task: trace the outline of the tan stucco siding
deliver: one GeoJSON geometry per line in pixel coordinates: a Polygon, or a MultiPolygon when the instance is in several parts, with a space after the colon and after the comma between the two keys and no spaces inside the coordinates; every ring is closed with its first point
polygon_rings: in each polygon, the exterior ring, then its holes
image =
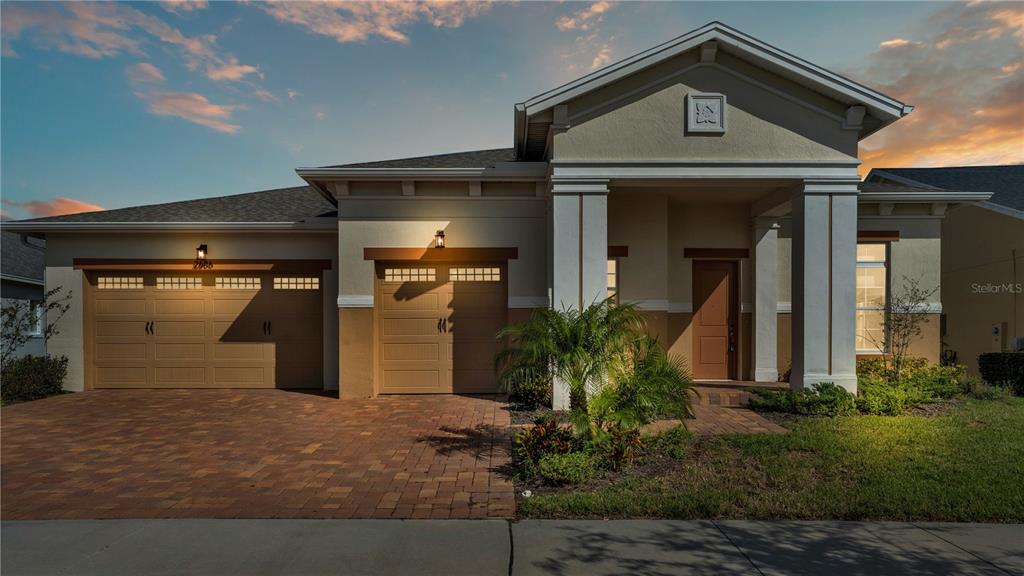
{"type": "Polygon", "coordinates": [[[608,242],[610,246],[628,246],[629,256],[619,260],[618,280],[620,301],[631,301],[638,302],[647,307],[655,306],[667,310],[669,257],[668,252],[668,199],[665,195],[643,194],[634,194],[629,190],[617,190],[609,196],[608,217],[608,242]]]}
{"type": "Polygon", "coordinates": [[[543,198],[510,200],[459,198],[461,199],[349,200],[342,202],[339,226],[338,246],[340,262],[339,296],[369,296],[373,294],[374,263],[364,259],[364,247],[429,247],[437,230],[445,230],[447,247],[514,247],[518,249],[518,258],[509,262],[509,295],[513,300],[518,297],[542,298],[547,296],[547,253],[546,206],[543,198]]]}
{"type": "MultiPolygon", "coordinates": [[[[64,388],[71,390],[83,390],[85,385],[83,273],[72,266],[75,258],[110,259],[194,259],[196,246],[206,243],[209,247],[211,259],[275,260],[310,259],[336,261],[337,244],[333,232],[323,233],[244,233],[234,234],[212,233],[147,233],[113,234],[107,233],[47,234],[46,269],[47,288],[60,286],[73,291],[72,308],[60,322],[60,333],[51,338],[48,348],[51,354],[62,355],[69,357],[69,369],[64,388]]],[[[323,273],[322,286],[324,297],[324,349],[323,354],[324,388],[337,387],[338,376],[337,335],[334,271],[328,270],[323,273]]]]}
{"type": "MultiPolygon", "coordinates": [[[[743,204],[727,205],[699,205],[674,202],[669,204],[669,303],[692,305],[692,260],[683,256],[686,248],[716,248],[749,249],[751,240],[751,226],[748,206],[743,204]]],[[[749,302],[751,293],[749,259],[741,259],[739,265],[741,302],[749,302]]]]}
{"type": "MultiPolygon", "coordinates": [[[[793,101],[793,88],[779,78],[767,77],[756,82],[738,76],[718,66],[696,67],[654,86],[644,86],[651,81],[646,74],[639,74],[569,103],[570,128],[554,136],[553,158],[557,160],[656,160],[660,159],[727,160],[856,160],[857,132],[841,129],[841,120],[793,101]],[[725,134],[688,134],[685,130],[685,97],[691,91],[724,93],[728,102],[725,134]],[[767,82],[782,86],[788,97],[782,96],[767,82]]],[[[683,68],[691,64],[676,58],[676,66],[683,68]]]]}
{"type": "Polygon", "coordinates": [[[947,319],[946,346],[957,352],[959,361],[967,365],[971,374],[977,375],[977,357],[980,353],[998,351],[999,345],[992,333],[993,324],[1007,323],[1006,345],[1012,346],[1015,337],[1024,335],[1024,294],[1019,293],[1024,283],[1024,220],[980,207],[966,206],[950,210],[943,223],[942,258],[943,306],[947,319]]]}

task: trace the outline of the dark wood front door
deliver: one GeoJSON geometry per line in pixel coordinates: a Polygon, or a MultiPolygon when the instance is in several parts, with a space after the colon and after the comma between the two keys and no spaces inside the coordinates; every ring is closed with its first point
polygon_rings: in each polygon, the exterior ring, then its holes
{"type": "Polygon", "coordinates": [[[693,264],[693,295],[694,299],[693,322],[693,347],[692,364],[695,379],[734,379],[737,333],[737,282],[736,263],[731,261],[709,261],[695,260],[693,264]]]}

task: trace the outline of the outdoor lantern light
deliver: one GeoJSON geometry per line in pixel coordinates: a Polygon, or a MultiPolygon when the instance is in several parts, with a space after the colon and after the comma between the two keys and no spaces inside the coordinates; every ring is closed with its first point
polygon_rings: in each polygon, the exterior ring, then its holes
{"type": "Polygon", "coordinates": [[[208,260],[208,246],[205,244],[201,244],[196,249],[196,258],[194,262],[194,268],[198,270],[211,268],[213,263],[208,260]]]}
{"type": "Polygon", "coordinates": [[[434,239],[435,244],[435,248],[445,248],[445,234],[443,230],[437,230],[434,239]]]}

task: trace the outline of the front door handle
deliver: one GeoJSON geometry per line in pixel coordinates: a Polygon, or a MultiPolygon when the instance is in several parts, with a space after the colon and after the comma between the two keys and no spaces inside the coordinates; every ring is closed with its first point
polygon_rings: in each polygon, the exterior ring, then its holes
{"type": "Polygon", "coordinates": [[[735,352],[735,330],[734,326],[730,325],[729,328],[729,352],[735,352]]]}

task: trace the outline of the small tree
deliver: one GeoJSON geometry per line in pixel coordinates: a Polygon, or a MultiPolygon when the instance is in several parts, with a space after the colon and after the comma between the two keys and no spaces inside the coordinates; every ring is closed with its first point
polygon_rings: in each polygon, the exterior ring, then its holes
{"type": "Polygon", "coordinates": [[[920,337],[923,331],[923,326],[929,322],[927,309],[932,297],[938,292],[938,287],[927,288],[921,287],[921,279],[904,277],[901,291],[891,293],[885,307],[884,329],[882,336],[874,336],[869,332],[867,338],[874,346],[888,353],[883,356],[887,372],[895,383],[901,380],[911,344],[920,337]]]}
{"type": "Polygon", "coordinates": [[[42,301],[33,302],[25,300],[13,299],[6,301],[0,309],[0,323],[3,327],[0,331],[0,365],[5,365],[13,358],[16,351],[38,333],[34,330],[36,323],[42,321],[41,334],[45,342],[58,333],[57,324],[70,308],[72,295],[70,290],[64,294],[61,286],[45,292],[42,301]]]}

